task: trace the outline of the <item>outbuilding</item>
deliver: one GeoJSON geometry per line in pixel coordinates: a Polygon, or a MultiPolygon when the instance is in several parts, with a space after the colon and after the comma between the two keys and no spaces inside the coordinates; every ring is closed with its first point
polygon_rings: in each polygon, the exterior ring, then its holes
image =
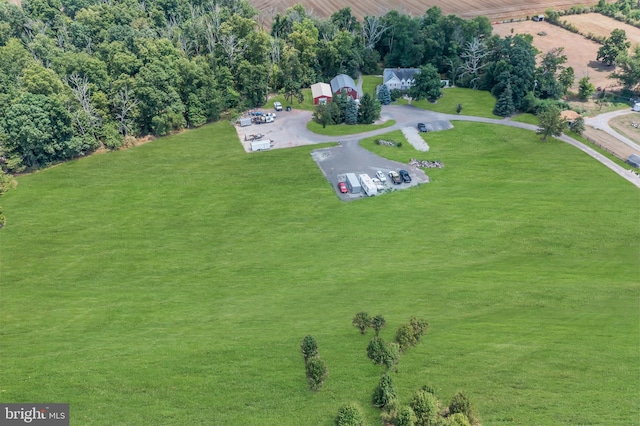
{"type": "Polygon", "coordinates": [[[325,104],[332,101],[332,93],[331,86],[328,84],[319,82],[315,84],[311,85],[312,96],[314,105],[325,104]]]}
{"type": "Polygon", "coordinates": [[[634,167],[639,168],[640,168],[640,156],[639,156],[636,154],[632,154],[628,157],[627,162],[628,164],[634,167]]]}
{"type": "Polygon", "coordinates": [[[349,96],[356,101],[359,97],[359,93],[357,89],[356,85],[354,81],[350,76],[343,74],[339,74],[331,80],[330,84],[331,88],[332,95],[338,95],[344,92],[348,98],[349,96]]]}

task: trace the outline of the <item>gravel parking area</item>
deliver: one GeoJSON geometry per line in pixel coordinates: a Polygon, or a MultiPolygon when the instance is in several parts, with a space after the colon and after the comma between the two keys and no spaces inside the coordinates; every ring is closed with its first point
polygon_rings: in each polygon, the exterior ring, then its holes
{"type": "Polygon", "coordinates": [[[412,166],[383,158],[361,147],[356,140],[341,142],[339,146],[314,150],[311,154],[326,178],[343,201],[347,201],[367,197],[364,193],[352,194],[340,194],[337,188],[337,183],[345,180],[344,174],[349,173],[360,174],[364,173],[374,177],[377,170],[382,171],[387,178],[385,185],[386,189],[383,193],[407,188],[429,182],[429,178],[423,170],[412,166]],[[396,185],[391,182],[388,176],[389,171],[397,171],[401,169],[407,170],[412,178],[412,182],[396,185]]]}

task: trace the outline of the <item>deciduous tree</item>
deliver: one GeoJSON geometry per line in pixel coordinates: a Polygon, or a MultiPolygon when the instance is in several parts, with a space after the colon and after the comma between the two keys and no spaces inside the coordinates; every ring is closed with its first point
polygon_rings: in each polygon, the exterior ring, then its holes
{"type": "Polygon", "coordinates": [[[538,115],[539,125],[537,132],[538,134],[542,135],[542,140],[546,141],[547,137],[552,136],[560,136],[567,126],[566,119],[561,118],[560,111],[556,106],[552,106],[547,108],[538,115]]]}
{"type": "Polygon", "coordinates": [[[362,311],[357,313],[353,319],[352,324],[360,330],[361,334],[366,334],[366,330],[370,327],[371,323],[371,319],[370,315],[366,312],[362,311]]]}
{"type": "Polygon", "coordinates": [[[605,41],[603,45],[598,49],[597,60],[601,60],[608,65],[612,65],[620,54],[625,53],[630,46],[631,42],[627,41],[626,33],[623,29],[616,28],[611,33],[609,37],[605,41]]]}

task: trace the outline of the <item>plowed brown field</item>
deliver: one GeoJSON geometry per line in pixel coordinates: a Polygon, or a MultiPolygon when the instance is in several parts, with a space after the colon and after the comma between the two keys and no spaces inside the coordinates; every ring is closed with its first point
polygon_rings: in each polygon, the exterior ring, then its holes
{"type": "Polygon", "coordinates": [[[326,17],[343,8],[350,7],[353,15],[361,20],[365,16],[370,15],[380,16],[393,9],[416,16],[423,15],[429,7],[437,6],[441,8],[444,14],[453,14],[465,18],[469,18],[480,15],[487,16],[492,22],[505,19],[531,16],[544,13],[546,8],[559,9],[568,9],[574,5],[583,5],[588,6],[597,4],[597,0],[580,1],[572,0],[458,0],[446,2],[441,0],[388,0],[384,1],[374,0],[360,0],[356,2],[345,0],[250,0],[248,1],[262,13],[261,19],[268,28],[272,18],[277,12],[282,13],[288,8],[300,2],[308,10],[321,17],[326,17]]]}
{"type": "Polygon", "coordinates": [[[582,36],[545,22],[524,21],[515,23],[499,24],[493,26],[494,33],[503,37],[512,34],[531,34],[533,38],[533,45],[544,54],[554,48],[564,47],[564,53],[567,57],[567,65],[574,68],[576,81],[572,90],[577,91],[577,83],[579,79],[588,76],[590,80],[596,87],[611,88],[619,85],[616,81],[609,78],[610,73],[616,68],[607,66],[600,62],[596,61],[597,52],[601,45],[582,36]],[[545,32],[546,36],[538,35],[545,32]]]}
{"type": "Polygon", "coordinates": [[[562,19],[576,26],[582,34],[587,34],[592,33],[595,35],[608,37],[613,29],[619,28],[625,31],[627,38],[632,44],[640,44],[640,29],[600,14],[594,13],[588,13],[590,14],[573,15],[565,16],[562,19]]]}

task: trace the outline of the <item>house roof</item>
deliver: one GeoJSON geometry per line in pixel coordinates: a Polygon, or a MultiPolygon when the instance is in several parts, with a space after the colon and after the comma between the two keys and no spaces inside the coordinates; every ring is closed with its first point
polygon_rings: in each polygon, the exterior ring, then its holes
{"type": "Polygon", "coordinates": [[[331,98],[332,96],[331,86],[330,85],[325,83],[320,82],[312,85],[311,84],[312,98],[322,97],[322,96],[331,98]]]}
{"type": "Polygon", "coordinates": [[[568,121],[573,121],[577,119],[580,115],[580,114],[574,111],[570,110],[565,110],[561,112],[561,118],[563,118],[567,120],[568,121]]]}
{"type": "Polygon", "coordinates": [[[383,72],[383,84],[395,77],[399,80],[404,80],[406,81],[414,78],[414,76],[420,72],[420,68],[386,68],[383,72]]]}
{"type": "Polygon", "coordinates": [[[354,81],[350,76],[343,74],[339,74],[331,80],[331,87],[332,93],[336,93],[345,87],[349,87],[357,91],[356,85],[354,81]]]}

